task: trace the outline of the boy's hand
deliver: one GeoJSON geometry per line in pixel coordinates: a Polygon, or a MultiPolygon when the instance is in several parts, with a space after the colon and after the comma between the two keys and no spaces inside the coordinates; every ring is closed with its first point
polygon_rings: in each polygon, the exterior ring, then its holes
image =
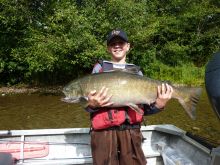
{"type": "Polygon", "coordinates": [[[112,96],[113,95],[107,96],[108,88],[104,87],[102,87],[102,89],[98,92],[95,90],[90,92],[88,96],[88,106],[92,108],[105,107],[110,106],[114,103],[112,102],[110,102],[110,100],[112,96]]]}
{"type": "Polygon", "coordinates": [[[171,98],[172,96],[173,90],[172,86],[171,86],[166,83],[164,86],[163,82],[161,86],[158,86],[157,91],[157,97],[155,102],[155,106],[160,109],[164,108],[167,103],[171,98]]]}

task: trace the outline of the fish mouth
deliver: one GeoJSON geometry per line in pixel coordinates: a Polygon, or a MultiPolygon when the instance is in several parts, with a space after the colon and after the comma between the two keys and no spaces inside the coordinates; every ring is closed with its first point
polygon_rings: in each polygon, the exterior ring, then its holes
{"type": "Polygon", "coordinates": [[[63,101],[67,103],[79,103],[80,99],[78,98],[74,98],[64,97],[66,98],[61,98],[61,101],[63,101]]]}

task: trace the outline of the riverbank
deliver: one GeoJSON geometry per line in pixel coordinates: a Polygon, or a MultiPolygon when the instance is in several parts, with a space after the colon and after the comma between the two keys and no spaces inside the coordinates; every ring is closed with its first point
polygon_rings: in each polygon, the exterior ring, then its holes
{"type": "Polygon", "coordinates": [[[60,86],[49,86],[45,87],[37,86],[19,86],[21,87],[15,86],[12,86],[8,87],[0,87],[0,93],[2,96],[8,94],[15,94],[32,93],[46,93],[57,94],[61,94],[62,92],[62,88],[64,87],[60,86]]]}

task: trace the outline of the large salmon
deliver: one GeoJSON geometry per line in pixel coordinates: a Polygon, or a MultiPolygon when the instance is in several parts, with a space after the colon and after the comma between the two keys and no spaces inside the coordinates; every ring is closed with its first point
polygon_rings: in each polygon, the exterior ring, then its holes
{"type": "MultiPolygon", "coordinates": [[[[74,80],[64,87],[63,91],[66,97],[63,101],[76,103],[82,100],[88,96],[89,92],[93,90],[100,91],[102,87],[108,88],[108,94],[112,96],[110,101],[114,103],[111,107],[115,107],[128,106],[133,109],[138,111],[136,104],[149,104],[155,101],[157,94],[157,86],[162,84],[162,82],[148,78],[149,77],[139,76],[139,75],[121,71],[114,71],[112,72],[106,72],[95,74],[88,75],[84,77],[74,80]]],[[[183,107],[189,116],[193,119],[195,118],[195,107],[199,99],[200,94],[202,89],[200,88],[182,87],[178,87],[172,86],[174,90],[172,97],[177,99],[183,107]]]]}

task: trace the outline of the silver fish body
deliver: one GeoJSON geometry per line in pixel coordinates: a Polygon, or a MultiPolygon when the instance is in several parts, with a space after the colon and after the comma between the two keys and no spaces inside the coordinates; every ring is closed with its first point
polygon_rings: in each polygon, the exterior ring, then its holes
{"type": "MultiPolygon", "coordinates": [[[[157,87],[163,83],[163,82],[151,79],[147,77],[125,72],[119,71],[114,71],[112,72],[106,72],[95,74],[88,75],[84,77],[74,80],[64,87],[63,91],[66,97],[63,101],[70,102],[76,102],[80,100],[80,98],[87,97],[89,93],[93,90],[100,91],[102,87],[108,88],[108,94],[112,96],[110,101],[114,103],[111,107],[132,106],[138,104],[149,104],[155,101],[157,94],[157,87]]],[[[195,107],[199,99],[201,92],[201,88],[177,87],[173,86],[174,91],[172,97],[178,99],[180,103],[186,111],[189,116],[193,119],[195,118],[195,107]]]]}

